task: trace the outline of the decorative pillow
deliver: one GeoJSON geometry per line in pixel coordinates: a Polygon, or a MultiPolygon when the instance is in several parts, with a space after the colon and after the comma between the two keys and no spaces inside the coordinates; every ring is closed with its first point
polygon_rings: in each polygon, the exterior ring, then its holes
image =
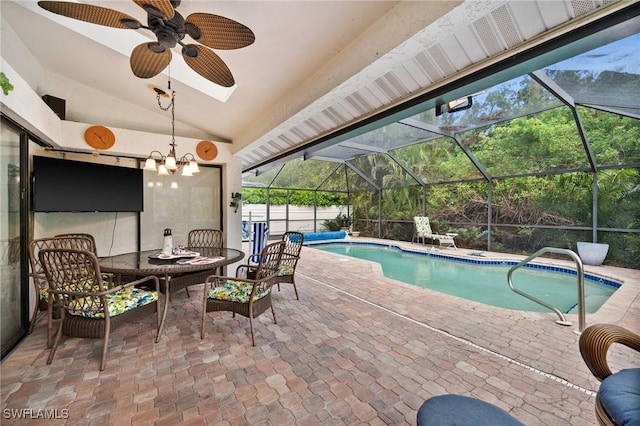
{"type": "Polygon", "coordinates": [[[622,369],[603,380],[599,388],[599,397],[603,407],[617,425],[636,425],[640,424],[640,368],[622,369]]]}
{"type": "MultiPolygon", "coordinates": [[[[243,303],[248,303],[252,290],[253,284],[234,280],[227,280],[223,286],[215,287],[209,290],[208,297],[212,299],[243,303]]],[[[270,293],[270,288],[268,285],[265,290],[261,292],[259,290],[254,296],[254,301],[262,298],[270,293]]]]}
{"type": "MultiPolygon", "coordinates": [[[[110,316],[112,317],[126,312],[138,307],[143,306],[158,300],[158,296],[157,292],[148,291],[134,287],[130,287],[106,296],[106,300],[110,316]]],[[[99,311],[91,310],[92,306],[95,307],[99,306],[99,296],[92,298],[79,298],[71,302],[69,312],[70,314],[97,319],[104,319],[104,311],[99,311]]]]}

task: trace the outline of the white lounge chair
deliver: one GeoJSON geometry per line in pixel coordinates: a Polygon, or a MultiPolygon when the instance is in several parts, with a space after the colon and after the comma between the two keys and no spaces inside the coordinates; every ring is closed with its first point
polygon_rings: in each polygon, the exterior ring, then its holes
{"type": "Polygon", "coordinates": [[[453,234],[441,234],[433,233],[430,225],[429,218],[425,216],[414,216],[415,231],[413,240],[418,242],[421,238],[424,245],[426,239],[430,239],[433,244],[434,239],[438,241],[440,246],[445,247],[452,247],[457,249],[454,239],[455,235],[453,234]]]}

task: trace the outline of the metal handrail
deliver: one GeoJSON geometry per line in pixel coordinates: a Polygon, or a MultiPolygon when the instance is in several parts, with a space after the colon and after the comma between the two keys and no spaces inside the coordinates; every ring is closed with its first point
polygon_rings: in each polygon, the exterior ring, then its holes
{"type": "Polygon", "coordinates": [[[560,310],[550,304],[514,287],[512,280],[512,275],[515,270],[525,265],[533,259],[538,257],[545,253],[550,253],[563,254],[569,256],[575,261],[577,270],[578,304],[578,318],[579,322],[578,329],[578,335],[584,330],[585,326],[584,274],[584,269],[583,264],[579,256],[574,252],[570,250],[550,247],[545,247],[520,262],[509,269],[508,274],[508,284],[511,290],[531,300],[548,308],[556,313],[560,319],[555,322],[560,325],[570,326],[571,324],[560,310]]]}

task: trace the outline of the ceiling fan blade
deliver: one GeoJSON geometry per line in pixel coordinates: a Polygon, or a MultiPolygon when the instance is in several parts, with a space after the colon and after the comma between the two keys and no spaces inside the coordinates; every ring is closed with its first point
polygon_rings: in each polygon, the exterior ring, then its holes
{"type": "Polygon", "coordinates": [[[175,12],[174,8],[169,0],[133,0],[136,4],[145,10],[145,11],[153,16],[169,19],[173,18],[175,12]],[[158,12],[162,13],[159,16],[158,12]]]}
{"type": "Polygon", "coordinates": [[[232,87],[235,83],[232,73],[222,59],[212,51],[202,46],[194,44],[184,45],[182,52],[183,57],[188,66],[205,78],[215,83],[224,87],[232,87]]]}
{"type": "Polygon", "coordinates": [[[212,14],[202,13],[193,13],[186,18],[185,23],[185,28],[188,34],[195,40],[202,44],[211,48],[226,50],[242,48],[252,44],[255,40],[255,36],[251,29],[242,24],[228,18],[212,14]]]}
{"type": "Polygon", "coordinates": [[[130,65],[133,72],[137,77],[145,79],[153,77],[161,72],[171,61],[172,55],[170,50],[164,48],[155,42],[151,42],[141,44],[135,47],[130,58],[130,65]],[[161,51],[157,50],[165,49],[161,51]]]}
{"type": "Polygon", "coordinates": [[[131,22],[139,23],[136,19],[128,15],[112,9],[81,3],[50,1],[39,1],[38,5],[47,11],[71,18],[95,24],[111,27],[125,29],[133,28],[131,22]],[[122,21],[131,23],[126,26],[122,21]]]}

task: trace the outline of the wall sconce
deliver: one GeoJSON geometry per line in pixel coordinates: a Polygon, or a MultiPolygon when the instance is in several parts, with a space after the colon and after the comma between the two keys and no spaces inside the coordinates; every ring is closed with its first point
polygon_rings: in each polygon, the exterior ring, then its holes
{"type": "Polygon", "coordinates": [[[236,192],[231,194],[232,199],[230,203],[230,207],[234,208],[234,214],[238,209],[240,205],[242,199],[242,195],[240,192],[236,192]]]}

